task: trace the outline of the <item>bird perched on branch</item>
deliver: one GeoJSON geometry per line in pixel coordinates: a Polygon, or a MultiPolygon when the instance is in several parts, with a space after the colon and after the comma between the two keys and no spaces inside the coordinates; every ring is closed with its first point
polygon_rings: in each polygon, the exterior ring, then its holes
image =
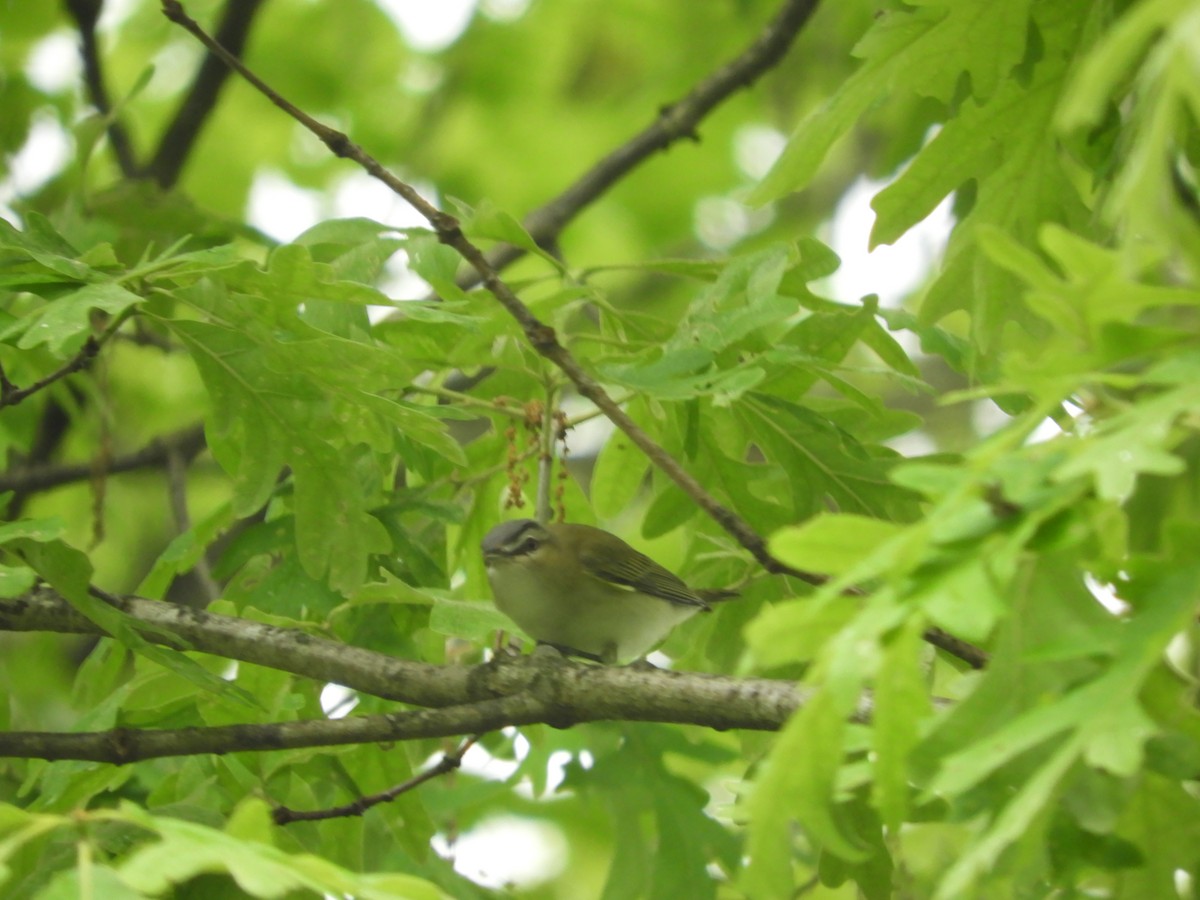
{"type": "Polygon", "coordinates": [[[499,523],[484,537],[481,546],[497,608],[514,621],[529,637],[570,654],[609,664],[639,658],[664,639],[673,627],[696,613],[710,611],[709,603],[735,595],[731,591],[695,591],[678,577],[619,538],[599,528],[578,524],[552,523],[544,525],[528,518],[499,523]]]}

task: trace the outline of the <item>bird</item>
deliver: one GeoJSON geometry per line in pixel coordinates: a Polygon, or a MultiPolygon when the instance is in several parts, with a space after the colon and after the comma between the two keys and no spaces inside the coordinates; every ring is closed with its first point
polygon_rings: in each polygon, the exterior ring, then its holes
{"type": "Polygon", "coordinates": [[[563,523],[542,524],[532,519],[514,519],[497,524],[482,539],[481,548],[496,607],[539,644],[548,644],[563,653],[607,664],[641,659],[677,625],[697,613],[711,611],[710,602],[734,595],[732,591],[697,591],[658,563],[607,531],[587,525],[563,523]]]}

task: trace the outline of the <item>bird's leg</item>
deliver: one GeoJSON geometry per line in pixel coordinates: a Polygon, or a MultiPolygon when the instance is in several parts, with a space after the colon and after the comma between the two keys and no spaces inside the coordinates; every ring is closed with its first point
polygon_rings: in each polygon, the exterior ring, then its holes
{"type": "Polygon", "coordinates": [[[539,641],[535,649],[534,653],[553,652],[565,657],[572,656],[586,659],[590,661],[603,663],[605,660],[599,655],[579,650],[569,647],[549,642],[539,641]],[[547,647],[547,651],[542,650],[547,647]]]}

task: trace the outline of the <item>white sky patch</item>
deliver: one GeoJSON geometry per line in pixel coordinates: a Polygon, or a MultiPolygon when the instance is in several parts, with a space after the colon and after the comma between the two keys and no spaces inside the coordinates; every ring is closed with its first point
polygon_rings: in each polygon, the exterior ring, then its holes
{"type": "Polygon", "coordinates": [[[344,686],[328,682],[323,688],[320,697],[321,710],[330,718],[335,719],[344,717],[358,705],[359,700],[354,691],[344,686]]]}
{"type": "Polygon", "coordinates": [[[103,5],[100,17],[97,23],[97,31],[102,33],[114,31],[127,20],[137,8],[139,0],[106,0],[103,5]]]}
{"type": "MultiPolygon", "coordinates": [[[[400,228],[419,227],[429,227],[422,215],[380,181],[363,172],[354,172],[341,179],[333,189],[333,215],[338,218],[355,217],[365,217],[400,228]]],[[[427,186],[415,185],[420,194],[428,199],[436,200],[436,193],[427,186]]]]}
{"type": "Polygon", "coordinates": [[[252,225],[277,240],[291,241],[321,220],[320,193],[299,187],[277,171],[268,170],[257,174],[251,188],[248,203],[248,219],[252,225]]]}
{"type": "Polygon", "coordinates": [[[1027,438],[1026,444],[1030,445],[1045,442],[1061,436],[1065,433],[1054,420],[1048,417],[1041,422],[1027,438]]]}
{"type": "Polygon", "coordinates": [[[922,283],[939,260],[954,222],[951,210],[951,198],[947,198],[927,217],[908,231],[894,245],[885,245],[868,252],[868,242],[875,215],[869,204],[875,195],[886,186],[888,182],[859,178],[841,198],[830,225],[829,243],[842,260],[841,268],[828,280],[834,300],[853,302],[870,293],[878,294],[884,306],[898,306],[905,296],[922,283]]]}
{"type": "MultiPolygon", "coordinates": [[[[378,180],[363,172],[354,172],[342,179],[333,190],[332,211],[335,218],[364,217],[400,228],[429,227],[427,222],[419,212],[378,180]]],[[[408,268],[408,255],[402,250],[389,259],[379,288],[392,297],[401,300],[425,299],[431,291],[429,284],[408,268]]],[[[422,197],[437,205],[439,199],[436,189],[428,183],[413,183],[422,197]]],[[[382,310],[379,315],[387,315],[391,310],[382,310]]]]}
{"type": "Polygon", "coordinates": [[[988,436],[998,431],[1011,421],[1011,417],[990,399],[984,399],[972,403],[970,411],[971,422],[975,433],[981,436],[988,436]]]}
{"type": "MultiPolygon", "coordinates": [[[[504,781],[511,777],[521,763],[529,754],[530,746],[527,740],[513,729],[515,736],[513,747],[515,759],[509,759],[496,757],[479,744],[472,745],[464,755],[461,767],[462,771],[490,781],[504,781]]],[[[570,751],[562,750],[552,753],[547,762],[545,794],[553,794],[565,780],[566,768],[575,756],[570,751]]],[[[529,784],[523,780],[514,786],[514,792],[527,799],[534,799],[534,794],[529,784]]],[[[577,759],[583,768],[588,769],[594,764],[594,759],[590,753],[583,751],[577,759]]],[[[436,764],[441,755],[434,755],[425,764],[425,768],[436,764]]]]}
{"type": "Polygon", "coordinates": [[[925,431],[917,429],[898,435],[885,441],[885,445],[899,453],[905,457],[910,459],[931,454],[937,451],[937,445],[925,431]]]}
{"type": "Polygon", "coordinates": [[[565,778],[567,765],[572,762],[574,756],[570,751],[560,750],[551,754],[547,762],[547,770],[546,793],[551,794],[558,790],[565,778]]]}
{"type": "MultiPolygon", "coordinates": [[[[571,458],[583,458],[595,456],[615,432],[615,426],[605,416],[597,416],[571,428],[566,439],[571,458]]],[[[573,418],[595,410],[595,406],[584,398],[572,395],[563,398],[561,404],[568,417],[573,418]]]]}
{"type": "Polygon", "coordinates": [[[46,110],[35,115],[27,140],[18,152],[6,160],[8,170],[6,178],[0,179],[0,215],[11,221],[18,221],[19,217],[10,206],[11,202],[18,197],[31,193],[53,176],[65,165],[72,151],[72,140],[53,115],[46,110]]]}
{"type": "Polygon", "coordinates": [[[424,52],[437,52],[451,45],[465,30],[476,7],[476,0],[441,0],[435,4],[424,0],[377,0],[379,6],[399,28],[409,46],[416,50],[424,52]]]}
{"type": "Polygon", "coordinates": [[[1106,610],[1115,615],[1124,615],[1130,611],[1130,606],[1118,596],[1117,589],[1113,584],[1100,581],[1085,572],[1084,581],[1087,588],[1092,595],[1106,610]]]}
{"type": "Polygon", "coordinates": [[[433,847],[440,855],[453,857],[455,869],[464,876],[486,887],[500,888],[506,885],[530,887],[555,877],[563,871],[567,862],[568,848],[565,838],[558,829],[544,822],[513,816],[497,816],[486,820],[459,837],[451,849],[441,835],[434,836],[433,847]]]}
{"type": "Polygon", "coordinates": [[[60,31],[52,34],[37,43],[30,52],[25,67],[25,74],[34,87],[49,94],[56,94],[78,84],[81,76],[82,66],[78,48],[78,34],[72,31],[60,31]]]}
{"type": "MultiPolygon", "coordinates": [[[[472,745],[463,756],[461,767],[462,771],[490,781],[503,781],[509,778],[529,751],[529,744],[525,738],[518,735],[514,745],[515,760],[497,758],[479,744],[472,745]]],[[[426,765],[431,765],[440,757],[435,757],[426,765]]]]}

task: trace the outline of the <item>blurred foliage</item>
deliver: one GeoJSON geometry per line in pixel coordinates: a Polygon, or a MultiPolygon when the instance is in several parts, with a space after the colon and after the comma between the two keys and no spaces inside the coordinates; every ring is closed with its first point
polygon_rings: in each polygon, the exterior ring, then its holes
{"type": "MultiPolygon", "coordinates": [[[[523,422],[545,397],[566,397],[571,477],[560,483],[567,516],[613,529],[698,585],[742,584],[742,598],[681,626],[662,648],[678,669],[803,678],[813,697],[777,736],[625,722],[487,734],[466,769],[354,818],[271,827],[266,801],[303,810],[338,805],[406,780],[445,747],[438,741],[158,760],[124,767],[15,759],[0,762],[0,882],[5,896],[497,896],[495,882],[438,851],[516,817],[563,835],[566,855],[512,892],[528,897],[1187,896],[1200,869],[1200,720],[1196,713],[1200,215],[1196,11],[1186,0],[823,3],[777,68],[709,115],[697,136],[649,159],[583,212],[555,243],[562,262],[533,254],[504,273],[524,300],[686,470],[766,536],[776,557],[831,579],[819,590],[768,576],[620,433],[595,428],[595,418],[487,293],[455,286],[460,260],[403,212],[364,214],[363,178],[241,81],[227,81],[172,190],[122,176],[80,79],[62,71],[79,34],[64,7],[31,0],[0,0],[0,353],[6,397],[80,360],[80,369],[0,411],[7,517],[0,529],[0,595],[18,598],[43,579],[116,639],[0,634],[0,727],[10,731],[166,728],[321,717],[321,686],[278,671],[148,645],[88,584],[306,629],[413,660],[479,662],[494,624],[478,543],[520,489],[531,500],[540,436],[523,422]],[[838,257],[821,240],[840,199],[862,175],[888,179],[874,197],[873,243],[895,242],[948,197],[956,213],[941,264],[903,305],[825,296],[838,257]],[[320,221],[283,223],[260,209],[271,179],[309,190],[320,221]],[[202,423],[205,450],[117,473],[131,453],[202,423]],[[991,663],[974,673],[920,641],[931,625],[981,645],[991,663]],[[705,200],[736,211],[722,241],[703,242],[705,200]],[[784,149],[770,170],[746,145],[773,133],[784,149]],[[42,488],[25,479],[73,464],[85,474],[42,488]],[[70,148],[57,168],[30,179],[55,139],[70,148]],[[415,274],[441,298],[399,302],[415,274]],[[871,723],[848,721],[864,690],[874,692],[871,723]]],[[[750,42],[778,7],[763,0],[484,3],[448,47],[419,50],[377,3],[269,0],[254,19],[244,57],[271,85],[463,217],[465,232],[487,247],[750,42]]],[[[109,96],[143,166],[175,115],[203,53],[150,1],[106,7],[97,37],[109,96]]],[[[211,28],[224,4],[194,0],[187,10],[211,28]]],[[[364,695],[358,713],[393,707],[364,695]]]]}

